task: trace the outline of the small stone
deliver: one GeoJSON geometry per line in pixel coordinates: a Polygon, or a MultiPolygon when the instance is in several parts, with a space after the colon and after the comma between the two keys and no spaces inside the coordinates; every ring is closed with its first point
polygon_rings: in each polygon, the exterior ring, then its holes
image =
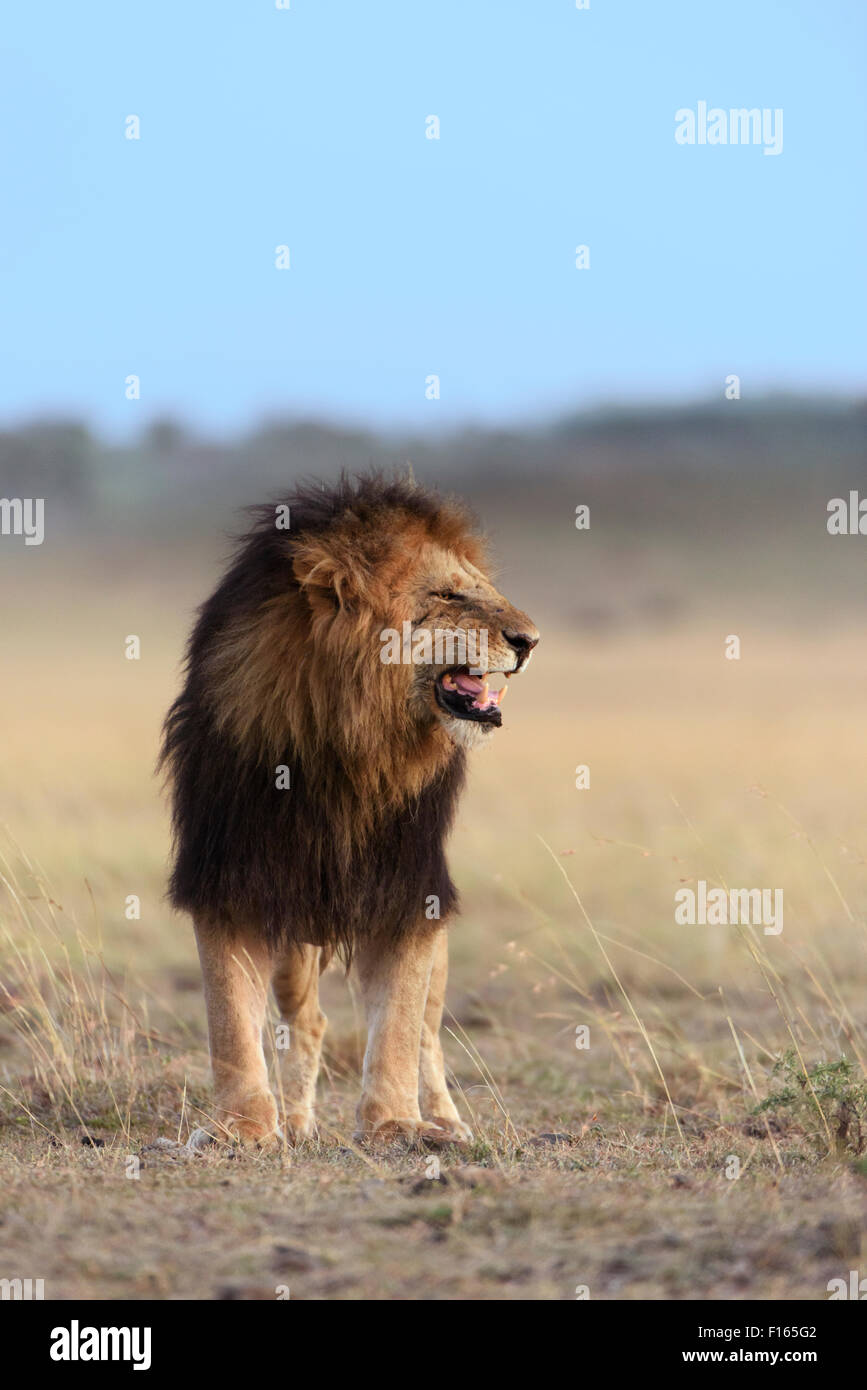
{"type": "Polygon", "coordinates": [[[322,1263],[320,1258],[299,1247],[281,1244],[273,1246],[273,1256],[271,1267],[282,1272],[288,1271],[303,1272],[308,1272],[321,1267],[322,1263]]]}
{"type": "Polygon", "coordinates": [[[198,1126],[190,1135],[186,1145],[187,1149],[195,1153],[201,1152],[216,1143],[214,1137],[206,1130],[198,1126]]]}
{"type": "Polygon", "coordinates": [[[449,1186],[449,1180],[442,1172],[438,1177],[432,1178],[422,1177],[413,1182],[410,1188],[411,1195],[422,1195],[430,1192],[434,1186],[449,1186]]]}

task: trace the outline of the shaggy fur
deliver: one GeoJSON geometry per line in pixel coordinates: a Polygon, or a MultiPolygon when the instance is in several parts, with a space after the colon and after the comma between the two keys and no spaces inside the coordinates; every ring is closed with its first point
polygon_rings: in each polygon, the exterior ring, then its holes
{"type": "Polygon", "coordinates": [[[161,760],[172,786],[175,851],[169,894],[174,905],[229,929],[256,929],[276,948],[295,942],[340,949],[345,954],[374,931],[398,937],[424,917],[427,898],[437,895],[441,920],[455,908],[456,894],[445,863],[444,844],[464,778],[465,756],[432,713],[421,716],[413,698],[413,668],[380,662],[380,630],[413,619],[412,578],[420,553],[433,546],[475,568],[484,564],[482,544],[462,507],[405,481],[371,477],[326,488],[308,485],[289,497],[291,529],[277,529],[274,506],[260,508],[227,573],[201,610],[188,646],[185,686],[167,716],[161,760]],[[289,768],[291,789],[276,787],[279,766],[289,768]]]}

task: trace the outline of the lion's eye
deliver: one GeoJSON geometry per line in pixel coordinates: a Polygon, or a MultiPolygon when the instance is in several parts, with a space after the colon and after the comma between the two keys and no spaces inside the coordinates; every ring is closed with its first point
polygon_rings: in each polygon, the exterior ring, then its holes
{"type": "Polygon", "coordinates": [[[432,597],[440,598],[446,601],[465,601],[466,596],[453,591],[440,591],[432,594],[432,597]]]}

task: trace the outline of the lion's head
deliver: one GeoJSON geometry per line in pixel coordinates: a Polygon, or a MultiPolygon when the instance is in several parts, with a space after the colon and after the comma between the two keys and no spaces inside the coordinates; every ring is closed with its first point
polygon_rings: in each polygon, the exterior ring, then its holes
{"type": "Polygon", "coordinates": [[[433,717],[454,743],[470,747],[485,742],[502,723],[502,706],[509,678],[526,667],[539,636],[528,616],[510,604],[496,588],[480,563],[474,546],[447,545],[433,538],[421,541],[395,604],[401,625],[384,635],[381,661],[394,654],[407,669],[405,697],[414,718],[422,725],[433,717]]]}
{"type": "Polygon", "coordinates": [[[298,590],[293,597],[293,627],[307,627],[290,700],[284,706],[294,722],[312,723],[317,743],[339,749],[349,762],[382,758],[392,780],[401,778],[401,758],[416,768],[423,749],[431,771],[452,745],[471,746],[487,739],[502,722],[501,704],[509,676],[525,668],[539,635],[530,618],[507,601],[487,576],[484,546],[463,506],[404,481],[387,484],[364,478],[348,493],[331,494],[332,514],[327,525],[311,524],[310,501],[295,507],[286,541],[298,590]]]}

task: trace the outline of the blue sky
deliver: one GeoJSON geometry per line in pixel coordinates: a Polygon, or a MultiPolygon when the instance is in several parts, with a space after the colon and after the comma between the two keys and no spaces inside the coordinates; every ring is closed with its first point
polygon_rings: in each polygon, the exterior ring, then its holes
{"type": "Polygon", "coordinates": [[[296,0],[284,11],[269,0],[149,0],[147,4],[44,2],[10,7],[5,17],[0,149],[4,212],[0,234],[0,422],[71,414],[111,437],[127,438],[155,417],[171,414],[214,436],[244,430],[266,416],[312,416],[410,430],[531,421],[598,402],[721,396],[726,374],[740,375],[744,399],[771,390],[850,392],[864,384],[867,7],[859,0],[738,0],[716,5],[692,0],[592,0],[587,12],[566,0],[296,0]],[[703,100],[712,106],[784,109],[784,152],[766,157],[760,147],[678,146],[673,113],[703,100]],[[141,400],[125,400],[124,380],[132,372],[141,378],[141,400]],[[278,244],[290,245],[291,270],[274,269],[278,244]],[[425,377],[440,376],[440,400],[425,400],[425,377]],[[141,140],[124,139],[125,118],[140,117],[141,140]],[[575,270],[577,244],[590,246],[590,270],[575,270]],[[424,138],[429,114],[442,122],[439,142],[424,138]]]}

